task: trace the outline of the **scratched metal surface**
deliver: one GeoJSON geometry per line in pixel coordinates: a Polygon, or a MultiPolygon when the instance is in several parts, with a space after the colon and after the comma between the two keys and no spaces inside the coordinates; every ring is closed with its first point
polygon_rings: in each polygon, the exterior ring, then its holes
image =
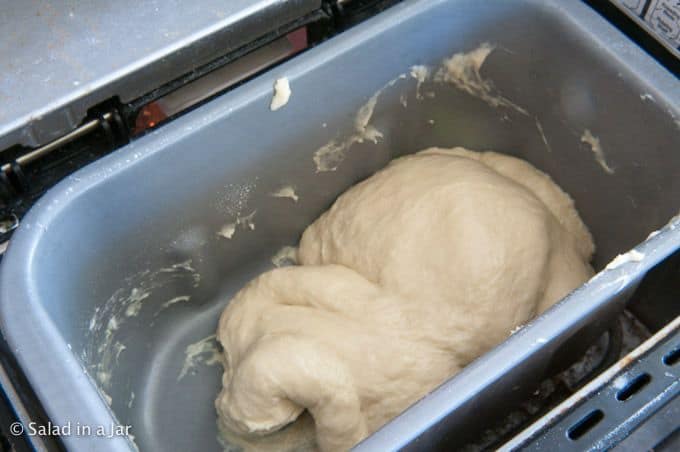
{"type": "Polygon", "coordinates": [[[317,8],[321,0],[202,0],[187,2],[179,0],[121,1],[111,2],[92,0],[0,0],[0,150],[17,143],[29,146],[37,146],[53,139],[72,129],[82,120],[88,107],[117,94],[124,101],[132,99],[205,63],[317,8]]]}

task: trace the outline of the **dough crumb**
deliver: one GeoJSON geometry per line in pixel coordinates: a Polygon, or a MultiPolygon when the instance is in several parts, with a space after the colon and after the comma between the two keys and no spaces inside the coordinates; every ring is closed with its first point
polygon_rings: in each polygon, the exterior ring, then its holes
{"type": "Polygon", "coordinates": [[[429,67],[422,65],[416,65],[411,67],[410,72],[411,77],[416,79],[416,99],[420,100],[424,98],[421,93],[421,87],[424,82],[429,78],[431,72],[429,67]]]}
{"type": "Polygon", "coordinates": [[[216,336],[213,334],[188,345],[185,350],[185,359],[177,380],[178,381],[182,380],[187,374],[195,375],[197,371],[197,367],[201,365],[211,366],[222,362],[222,358],[217,341],[216,336]]]}
{"type": "Polygon", "coordinates": [[[516,333],[522,329],[523,329],[525,325],[523,324],[519,324],[510,331],[510,335],[512,335],[516,333]]]}
{"type": "Polygon", "coordinates": [[[294,187],[290,186],[285,186],[272,193],[271,196],[278,198],[287,198],[291,199],[295,202],[298,202],[299,198],[295,191],[294,187]]]}
{"type": "Polygon", "coordinates": [[[480,70],[490,53],[496,48],[488,43],[482,43],[479,47],[471,51],[457,53],[443,61],[442,65],[436,73],[434,78],[435,82],[441,82],[450,83],[471,95],[477,97],[493,107],[502,107],[512,109],[523,115],[527,116],[529,112],[496,92],[493,83],[482,76],[480,70]]]}
{"type": "Polygon", "coordinates": [[[277,267],[281,267],[295,265],[297,264],[297,248],[292,246],[283,246],[271,259],[272,264],[277,267]]]}
{"type": "Polygon", "coordinates": [[[236,231],[236,223],[229,223],[225,225],[218,231],[218,235],[222,237],[227,239],[231,239],[234,235],[236,231]]]}
{"type": "Polygon", "coordinates": [[[639,252],[636,250],[632,250],[626,253],[617,255],[611,262],[606,265],[606,270],[612,270],[630,262],[640,262],[645,256],[644,254],[639,252]]]}
{"type": "Polygon", "coordinates": [[[584,143],[588,144],[595,157],[596,161],[605,172],[609,174],[613,174],[616,172],[607,164],[605,157],[599,138],[594,136],[589,129],[585,129],[580,139],[584,143]]]}
{"type": "Polygon", "coordinates": [[[254,217],[256,213],[256,210],[245,216],[238,216],[235,222],[229,223],[225,225],[218,231],[217,235],[226,239],[232,239],[238,227],[244,229],[255,230],[254,217]]]}
{"type": "Polygon", "coordinates": [[[275,111],[281,108],[287,104],[289,100],[291,95],[291,91],[288,79],[284,77],[276,80],[274,84],[274,94],[271,101],[270,108],[271,111],[275,111]]]}

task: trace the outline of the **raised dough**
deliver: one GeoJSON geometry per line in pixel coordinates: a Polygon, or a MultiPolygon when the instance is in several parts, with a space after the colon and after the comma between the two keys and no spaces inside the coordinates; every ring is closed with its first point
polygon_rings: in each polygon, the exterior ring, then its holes
{"type": "Polygon", "coordinates": [[[235,295],[221,316],[217,335],[224,348],[225,362],[223,389],[215,402],[221,427],[240,434],[269,434],[294,421],[305,409],[313,416],[318,447],[325,451],[346,450],[506,337],[516,327],[546,309],[593,275],[589,262],[595,245],[574,207],[572,200],[546,175],[522,160],[492,152],[434,148],[392,161],[386,168],[348,190],[304,232],[298,253],[300,266],[279,268],[260,275],[235,295]]]}

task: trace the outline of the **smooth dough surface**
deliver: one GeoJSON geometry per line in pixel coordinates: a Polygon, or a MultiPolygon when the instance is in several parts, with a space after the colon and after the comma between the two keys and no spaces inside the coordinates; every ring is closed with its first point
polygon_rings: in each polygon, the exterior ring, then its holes
{"type": "Polygon", "coordinates": [[[545,310],[593,275],[589,262],[594,249],[592,238],[575,209],[573,202],[550,178],[523,160],[492,152],[432,148],[397,160],[340,196],[330,209],[304,231],[298,253],[299,266],[279,268],[262,274],[237,293],[222,314],[217,334],[225,353],[223,388],[216,401],[220,427],[242,435],[267,435],[295,421],[306,409],[313,418],[318,447],[325,451],[347,450],[476,358],[508,337],[510,331],[545,310]]]}

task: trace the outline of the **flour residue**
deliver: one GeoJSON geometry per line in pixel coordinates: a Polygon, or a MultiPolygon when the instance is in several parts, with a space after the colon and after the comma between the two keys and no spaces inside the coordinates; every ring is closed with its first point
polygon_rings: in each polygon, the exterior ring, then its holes
{"type": "Polygon", "coordinates": [[[293,200],[294,202],[298,202],[299,198],[295,191],[294,187],[289,185],[280,188],[270,195],[277,198],[288,198],[293,200]]]}
{"type": "MultiPolygon", "coordinates": [[[[335,138],[323,145],[314,152],[313,159],[316,166],[316,172],[324,172],[335,171],[344,160],[347,152],[353,144],[368,141],[376,143],[383,138],[383,133],[370,124],[378,101],[384,90],[395,85],[400,80],[405,79],[409,76],[416,80],[416,98],[420,100],[426,97],[434,97],[435,93],[430,91],[422,93],[422,85],[429,80],[433,80],[438,83],[449,83],[473,96],[478,97],[492,107],[501,107],[510,109],[526,116],[530,115],[527,111],[496,91],[492,81],[482,77],[480,70],[489,54],[494,50],[494,46],[488,43],[483,43],[477,48],[468,52],[457,53],[444,60],[439,68],[434,73],[430,67],[423,65],[415,65],[410,68],[408,74],[401,74],[388,82],[370,97],[366,103],[359,109],[355,117],[354,126],[354,133],[344,139],[335,138]]],[[[537,128],[547,148],[550,148],[541,125],[536,118],[537,128]]],[[[408,104],[406,95],[400,94],[399,103],[406,108],[408,104]]],[[[431,120],[430,125],[435,122],[431,120]]]]}
{"type": "Polygon", "coordinates": [[[313,157],[316,167],[316,172],[324,172],[335,171],[345,158],[345,151],[354,142],[345,141],[339,142],[335,140],[332,140],[320,148],[314,153],[313,157]]]}
{"type": "Polygon", "coordinates": [[[136,437],[132,434],[130,433],[129,432],[127,436],[129,440],[129,441],[134,449],[135,450],[138,452],[140,451],[139,447],[138,446],[135,441],[136,441],[136,437]]]}
{"type": "Polygon", "coordinates": [[[400,97],[400,104],[405,108],[409,107],[408,106],[408,102],[407,97],[405,94],[401,94],[400,97]]]}
{"type": "Polygon", "coordinates": [[[406,78],[406,74],[400,74],[399,76],[389,81],[369,98],[367,102],[360,107],[355,116],[354,123],[354,133],[344,140],[334,139],[325,144],[315,151],[313,157],[316,167],[316,172],[324,172],[335,171],[344,160],[346,156],[346,152],[356,143],[362,143],[366,141],[370,141],[376,144],[383,138],[383,134],[370,123],[378,100],[384,90],[395,85],[398,81],[406,78]]]}
{"type": "Polygon", "coordinates": [[[104,400],[109,407],[111,408],[113,399],[112,398],[107,392],[100,388],[99,387],[99,391],[100,395],[104,400]]]}
{"type": "Polygon", "coordinates": [[[369,124],[373,115],[377,101],[384,88],[374,94],[358,111],[355,118],[355,129],[356,133],[354,137],[355,141],[351,142],[362,142],[366,140],[372,141],[376,145],[378,140],[383,137],[382,133],[369,124]]]}
{"type": "Polygon", "coordinates": [[[131,293],[129,297],[129,303],[126,309],[125,313],[126,317],[133,317],[138,315],[141,310],[143,301],[150,296],[150,292],[146,291],[143,291],[138,288],[133,288],[131,293]]]}
{"type": "Polygon", "coordinates": [[[123,344],[119,342],[115,342],[113,346],[115,363],[116,362],[117,364],[119,361],[120,355],[127,347],[123,344]]]}
{"type": "Polygon", "coordinates": [[[255,209],[254,211],[253,211],[249,214],[245,216],[237,218],[237,225],[240,225],[250,230],[255,230],[255,225],[254,220],[253,220],[256,213],[255,209]]]}
{"type": "Polygon", "coordinates": [[[237,216],[247,209],[249,199],[256,187],[256,183],[246,183],[242,184],[231,184],[225,185],[221,194],[216,203],[217,210],[233,217],[237,216]]]}
{"type": "Polygon", "coordinates": [[[667,109],[667,113],[670,115],[674,122],[674,123],[679,130],[680,128],[680,117],[676,117],[676,116],[671,109],[667,109]]]}
{"type": "Polygon", "coordinates": [[[292,246],[283,246],[271,259],[272,264],[278,267],[297,265],[297,248],[292,246]]]}
{"type": "Polygon", "coordinates": [[[231,217],[233,220],[225,224],[216,232],[217,236],[228,240],[232,239],[238,230],[255,230],[254,218],[256,211],[254,210],[250,213],[246,215],[241,214],[247,209],[249,199],[256,187],[256,183],[247,183],[245,184],[230,184],[225,186],[225,190],[218,200],[217,205],[217,209],[225,213],[231,217]]]}
{"type": "Polygon", "coordinates": [[[131,344],[125,344],[126,324],[138,316],[152,300],[155,291],[169,284],[184,284],[190,287],[197,287],[200,283],[200,276],[193,267],[190,259],[154,271],[146,270],[125,279],[119,288],[101,305],[96,308],[88,323],[88,329],[85,336],[86,343],[81,355],[82,360],[87,370],[96,382],[100,390],[106,392],[112,388],[116,370],[124,357],[125,351],[131,344]]]}
{"type": "Polygon", "coordinates": [[[632,250],[628,252],[617,256],[606,266],[606,270],[611,270],[630,262],[640,262],[645,256],[644,254],[636,250],[632,250]]]}
{"type": "Polygon", "coordinates": [[[182,296],[177,296],[163,303],[160,308],[155,312],[153,316],[156,317],[162,312],[172,306],[179,303],[182,303],[190,301],[191,297],[188,295],[180,295],[182,296]]]}
{"type": "Polygon", "coordinates": [[[271,101],[270,108],[271,111],[275,111],[281,108],[287,104],[289,100],[291,95],[291,91],[288,79],[284,77],[277,79],[274,83],[274,93],[271,101]]]}
{"type": "Polygon", "coordinates": [[[193,287],[198,287],[200,283],[201,277],[200,275],[193,266],[191,258],[188,260],[174,264],[168,267],[162,268],[158,270],[158,274],[166,273],[177,274],[177,272],[184,272],[191,275],[193,282],[193,287]]]}
{"type": "Polygon", "coordinates": [[[539,118],[535,118],[535,121],[536,127],[543,142],[546,147],[547,152],[552,152],[552,149],[548,141],[543,129],[542,125],[538,119],[539,118]]]}
{"type": "Polygon", "coordinates": [[[424,82],[429,78],[431,72],[429,67],[422,65],[415,65],[410,68],[410,74],[412,78],[416,79],[416,99],[420,100],[424,99],[421,93],[421,87],[424,82]]]}
{"type": "Polygon", "coordinates": [[[614,174],[615,171],[610,167],[606,161],[604,153],[599,138],[593,135],[589,129],[585,129],[580,139],[582,143],[587,143],[590,147],[595,157],[596,162],[600,165],[605,172],[609,174],[614,174]]]}
{"type": "Polygon", "coordinates": [[[211,366],[222,362],[222,355],[215,335],[213,334],[188,345],[185,350],[185,359],[181,370],[177,378],[178,382],[188,374],[195,375],[197,371],[197,367],[201,365],[211,366]]]}
{"type": "Polygon", "coordinates": [[[435,82],[443,82],[450,83],[469,94],[479,98],[492,107],[503,107],[512,109],[524,115],[528,115],[527,111],[510,100],[497,93],[492,81],[482,77],[480,70],[489,55],[495,47],[488,43],[483,43],[477,48],[466,53],[457,53],[443,61],[442,65],[437,71],[434,78],[435,82]]]}
{"type": "Polygon", "coordinates": [[[236,221],[225,224],[217,233],[217,235],[226,239],[232,239],[238,229],[247,230],[255,230],[255,226],[254,219],[256,213],[256,209],[249,214],[244,216],[237,216],[236,221]]]}
{"type": "Polygon", "coordinates": [[[179,296],[171,299],[165,302],[161,305],[161,309],[165,309],[175,304],[182,302],[186,302],[190,301],[191,297],[187,295],[182,295],[184,296],[179,296]]]}

